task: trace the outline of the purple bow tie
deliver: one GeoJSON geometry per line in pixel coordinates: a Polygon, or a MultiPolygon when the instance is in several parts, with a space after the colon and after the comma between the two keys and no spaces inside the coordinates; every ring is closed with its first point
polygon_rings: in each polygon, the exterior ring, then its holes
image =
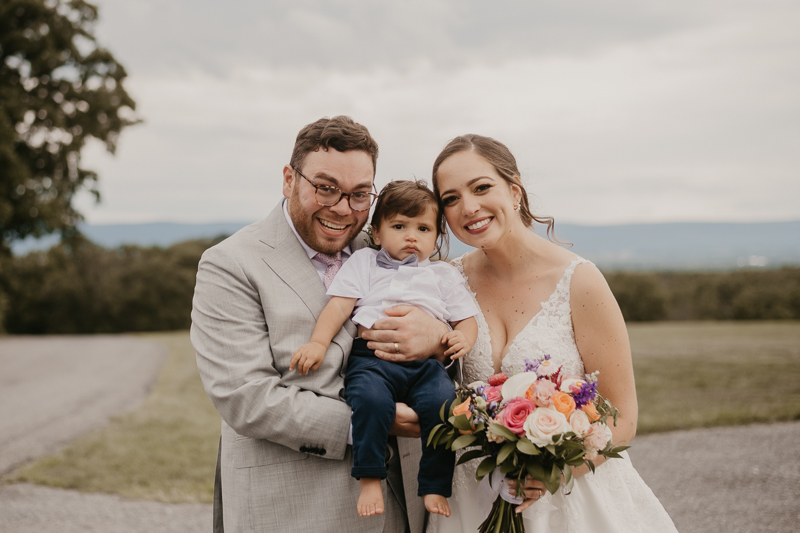
{"type": "Polygon", "coordinates": [[[418,259],[416,254],[412,254],[402,260],[396,260],[391,257],[386,250],[382,248],[376,258],[376,262],[379,267],[390,269],[398,270],[400,266],[405,266],[414,267],[418,266],[418,259]]]}

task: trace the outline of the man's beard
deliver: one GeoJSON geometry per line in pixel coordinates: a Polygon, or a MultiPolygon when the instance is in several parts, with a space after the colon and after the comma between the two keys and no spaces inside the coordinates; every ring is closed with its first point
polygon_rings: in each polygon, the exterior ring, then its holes
{"type": "MultiPolygon", "coordinates": [[[[351,225],[345,236],[333,242],[326,239],[320,239],[314,227],[317,222],[314,219],[313,215],[310,216],[306,214],[300,201],[298,192],[295,190],[291,196],[289,208],[290,218],[292,213],[298,214],[298,219],[291,218],[297,232],[303,241],[310,247],[319,252],[332,255],[344,249],[360,232],[364,224],[360,224],[356,223],[351,225]]],[[[335,218],[331,222],[338,222],[335,218]]]]}

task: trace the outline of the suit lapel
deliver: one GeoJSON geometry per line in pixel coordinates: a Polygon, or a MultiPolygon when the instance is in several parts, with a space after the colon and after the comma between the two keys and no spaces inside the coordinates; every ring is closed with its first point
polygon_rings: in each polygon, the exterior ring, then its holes
{"type": "Polygon", "coordinates": [[[324,287],[315,269],[302,246],[292,231],[285,218],[281,204],[279,204],[266,219],[266,229],[260,241],[268,247],[262,257],[264,261],[301,299],[316,318],[328,302],[324,287]]]}

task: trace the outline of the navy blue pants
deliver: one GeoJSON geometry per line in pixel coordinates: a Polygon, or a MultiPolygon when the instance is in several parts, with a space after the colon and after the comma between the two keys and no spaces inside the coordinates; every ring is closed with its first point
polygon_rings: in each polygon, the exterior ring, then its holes
{"type": "Polygon", "coordinates": [[[455,398],[455,388],[442,363],[435,359],[403,363],[390,362],[377,358],[364,339],[355,339],[345,378],[346,401],[352,410],[354,465],[350,474],[356,478],[377,478],[382,479],[386,478],[385,451],[390,429],[395,418],[396,402],[406,403],[418,414],[422,433],[422,455],[418,479],[420,496],[434,494],[450,497],[455,463],[455,454],[443,447],[434,448],[426,446],[428,436],[432,428],[440,422],[439,411],[445,402],[451,403],[455,398]]]}

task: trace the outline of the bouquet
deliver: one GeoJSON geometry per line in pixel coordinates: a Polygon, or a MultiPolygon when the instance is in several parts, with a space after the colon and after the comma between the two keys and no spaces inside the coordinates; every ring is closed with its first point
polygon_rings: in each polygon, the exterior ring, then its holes
{"type": "MultiPolygon", "coordinates": [[[[561,367],[554,364],[549,354],[540,359],[526,360],[526,370],[510,377],[502,373],[491,376],[487,383],[477,382],[457,389],[457,397],[446,413],[446,403],[439,412],[442,422],[430,431],[427,446],[445,446],[453,451],[468,448],[458,460],[458,464],[482,457],[476,475],[478,482],[495,471],[516,482],[516,494],[521,496],[526,476],[541,481],[550,493],[555,493],[564,482],[567,494],[574,481],[570,467],[586,464],[594,472],[593,460],[600,456],[615,458],[629,446],[613,446],[607,421],[611,417],[615,423],[620,412],[597,392],[597,372],[580,377],[564,375],[561,367]]],[[[479,532],[524,532],[522,516],[514,511],[522,498],[505,500],[502,494],[494,501],[489,517],[479,526],[479,532]]],[[[489,478],[489,483],[501,476],[494,475],[489,478]]]]}

